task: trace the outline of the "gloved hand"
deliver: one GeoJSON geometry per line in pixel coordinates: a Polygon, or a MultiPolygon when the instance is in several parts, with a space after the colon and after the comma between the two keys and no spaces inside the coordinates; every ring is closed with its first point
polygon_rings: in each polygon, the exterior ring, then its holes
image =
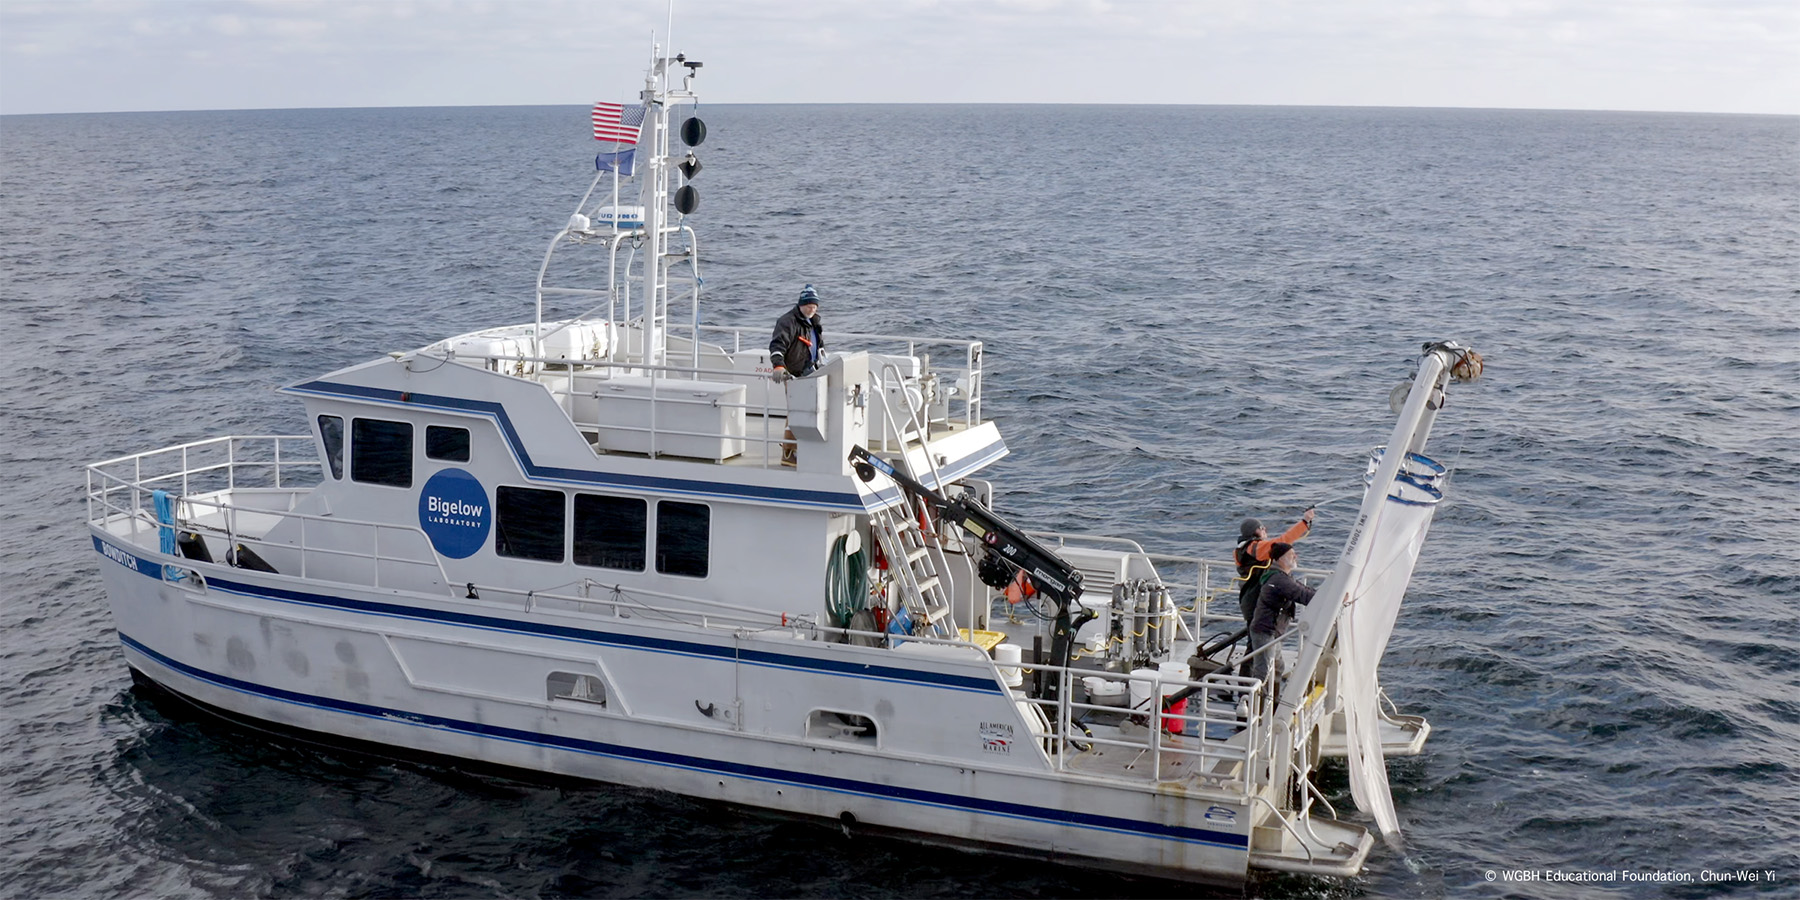
{"type": "Polygon", "coordinates": [[[784,368],[778,368],[772,373],[771,378],[777,383],[782,383],[788,380],[793,376],[784,368]]]}

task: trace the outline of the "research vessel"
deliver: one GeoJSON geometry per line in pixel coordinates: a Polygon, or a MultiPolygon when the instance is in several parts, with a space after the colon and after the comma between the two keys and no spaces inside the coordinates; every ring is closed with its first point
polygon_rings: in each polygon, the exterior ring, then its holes
{"type": "Polygon", "coordinates": [[[280,388],[305,409],[303,434],[222,436],[89,465],[86,515],[126,663],[136,676],[225,716],[362,745],[640,787],[834,821],[850,830],[1180,879],[1238,884],[1254,870],[1354,876],[1375,845],[1372,828],[1333,811],[1312,777],[1323,756],[1347,756],[1355,798],[1378,830],[1397,830],[1382,759],[1421,751],[1430,726],[1387,703],[1375,674],[1446,475],[1425,448],[1449,383],[1479,374],[1479,356],[1451,341],[1423,345],[1414,375],[1369,420],[1395,417],[1387,442],[1366,461],[1364,498],[1344,550],[1287,636],[1262,651],[1284,658],[1282,677],[1249,678],[1231,565],[1149,552],[1132,537],[1046,533],[1006,518],[985,472],[1009,450],[984,404],[984,342],[970,338],[834,333],[814,372],[786,379],[771,361],[768,325],[716,326],[702,320],[695,186],[706,126],[692,114],[699,61],[656,53],[637,105],[602,111],[617,149],[599,155],[589,190],[551,241],[535,289],[535,317],[390,354],[280,388]]]}

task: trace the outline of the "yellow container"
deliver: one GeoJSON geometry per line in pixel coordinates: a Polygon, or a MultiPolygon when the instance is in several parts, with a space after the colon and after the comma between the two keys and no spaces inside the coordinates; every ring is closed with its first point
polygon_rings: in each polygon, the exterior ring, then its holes
{"type": "Polygon", "coordinates": [[[1005,635],[1001,632],[982,630],[975,630],[972,637],[970,629],[961,628],[958,633],[961,639],[975,644],[985,651],[991,654],[994,648],[1005,640],[1005,635]]]}

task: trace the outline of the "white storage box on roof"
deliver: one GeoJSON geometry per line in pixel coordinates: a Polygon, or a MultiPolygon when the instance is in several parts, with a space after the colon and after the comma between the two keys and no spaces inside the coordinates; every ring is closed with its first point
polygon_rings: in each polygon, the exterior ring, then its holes
{"type": "Polygon", "coordinates": [[[714,382],[576,373],[570,414],[578,427],[595,432],[595,447],[605,451],[641,453],[722,461],[743,454],[745,445],[745,385],[714,382]],[[652,449],[651,427],[654,414],[655,445],[652,449]]]}

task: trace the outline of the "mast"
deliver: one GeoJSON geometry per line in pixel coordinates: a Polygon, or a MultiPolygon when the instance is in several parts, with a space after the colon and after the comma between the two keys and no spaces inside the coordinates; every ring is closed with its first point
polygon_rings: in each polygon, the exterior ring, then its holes
{"type": "MultiPolygon", "coordinates": [[[[677,255],[692,261],[690,254],[671,254],[670,238],[682,228],[678,220],[671,225],[671,205],[683,215],[693,210],[696,199],[691,187],[671,191],[671,179],[682,173],[683,186],[690,172],[676,163],[670,151],[673,131],[669,124],[676,105],[698,102],[690,87],[702,63],[687,59],[685,53],[663,58],[661,45],[653,47],[653,60],[647,73],[642,98],[645,110],[644,130],[640,142],[646,153],[640,198],[644,211],[644,251],[646,258],[640,277],[644,300],[644,365],[666,365],[670,310],[669,267],[677,255]],[[682,78],[678,88],[671,83],[678,75],[682,78]]],[[[692,146],[704,139],[704,128],[696,119],[684,124],[683,141],[692,146]],[[686,126],[698,126],[696,135],[687,134],[686,126]]],[[[689,152],[684,164],[698,172],[698,164],[689,152]]]]}
{"type": "Polygon", "coordinates": [[[647,73],[642,99],[645,106],[644,144],[647,151],[646,168],[642,183],[640,200],[644,210],[645,256],[642,272],[644,336],[643,362],[647,365],[660,365],[665,357],[666,336],[661,327],[666,318],[667,301],[664,223],[667,197],[667,108],[662,83],[669,60],[662,58],[660,45],[653,47],[653,62],[647,73]]]}

